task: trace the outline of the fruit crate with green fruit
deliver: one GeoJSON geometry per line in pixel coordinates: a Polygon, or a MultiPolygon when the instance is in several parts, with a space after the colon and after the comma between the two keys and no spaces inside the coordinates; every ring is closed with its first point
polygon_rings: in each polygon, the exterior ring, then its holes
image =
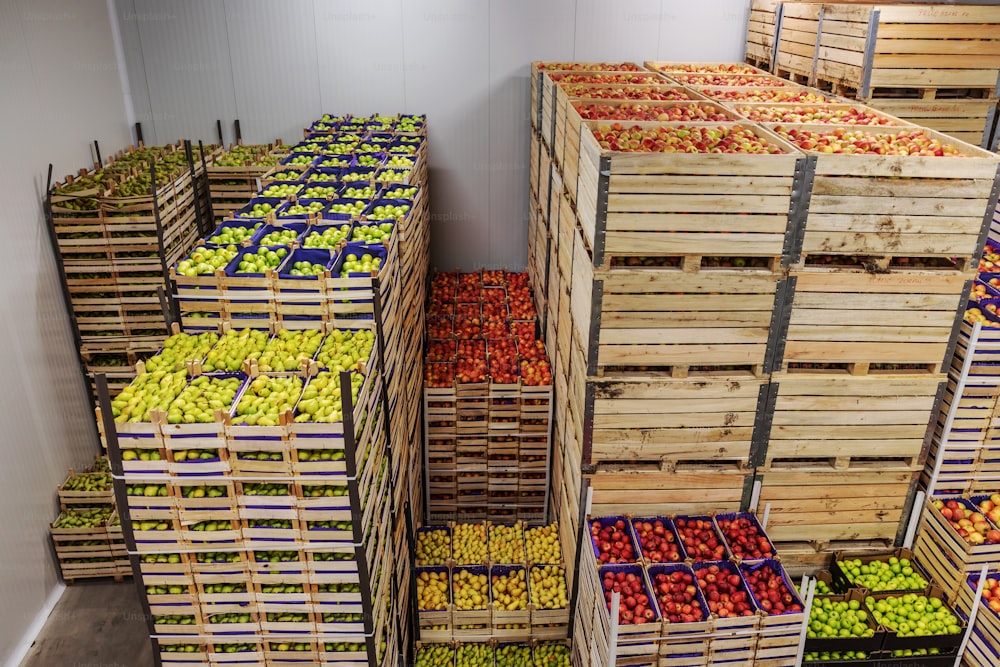
{"type": "Polygon", "coordinates": [[[886,651],[928,649],[949,650],[961,645],[966,626],[965,621],[959,618],[944,598],[944,591],[933,585],[927,595],[907,594],[901,596],[881,593],[869,595],[865,600],[865,607],[885,631],[885,637],[882,648],[886,651]]]}
{"type": "Polygon", "coordinates": [[[106,472],[86,472],[78,474],[71,468],[66,479],[58,488],[58,494],[62,508],[66,509],[68,505],[82,505],[89,506],[111,504],[115,501],[110,470],[106,472]]]}
{"type": "Polygon", "coordinates": [[[876,622],[865,606],[865,591],[855,589],[841,595],[826,596],[815,599],[810,612],[805,648],[806,653],[861,651],[868,653],[880,650],[885,638],[885,631],[876,622]]]}
{"type": "Polygon", "coordinates": [[[334,665],[338,667],[365,667],[369,665],[365,637],[362,633],[357,635],[339,635],[332,641],[330,637],[320,641],[319,648],[319,659],[321,665],[334,665]]]}
{"type": "MultiPolygon", "coordinates": [[[[772,387],[777,387],[773,424],[762,470],[781,468],[786,462],[807,459],[830,462],[833,467],[845,470],[860,466],[875,466],[881,460],[883,468],[918,469],[929,416],[933,409],[940,386],[947,378],[922,364],[891,365],[899,370],[882,370],[888,365],[864,362],[859,364],[794,362],[786,364],[786,370],[772,374],[772,387]],[[877,449],[872,446],[873,441],[880,441],[877,449]]],[[[835,297],[824,293],[813,303],[833,305],[835,297]]],[[[890,347],[894,350],[905,350],[912,343],[898,343],[890,347]]],[[[804,336],[798,349],[807,355],[804,339],[812,336],[804,336]]],[[[860,351],[860,343],[853,345],[860,351]]],[[[843,343],[846,349],[852,344],[843,343]]]]}
{"type": "Polygon", "coordinates": [[[264,643],[257,639],[248,640],[245,638],[238,641],[222,641],[209,644],[209,654],[211,664],[232,664],[249,667],[265,667],[264,643]]]}
{"type": "Polygon", "coordinates": [[[905,548],[898,548],[889,554],[883,555],[852,557],[844,552],[838,552],[833,557],[830,570],[835,589],[845,591],[851,588],[862,588],[873,593],[912,593],[925,594],[931,584],[931,578],[915,559],[912,551],[905,548]]]}

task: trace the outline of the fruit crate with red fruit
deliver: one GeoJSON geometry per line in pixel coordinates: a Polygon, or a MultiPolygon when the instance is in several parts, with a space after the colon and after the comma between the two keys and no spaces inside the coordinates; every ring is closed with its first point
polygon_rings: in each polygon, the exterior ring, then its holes
{"type": "Polygon", "coordinates": [[[859,461],[848,470],[838,469],[830,462],[816,460],[797,461],[789,460],[758,474],[761,490],[757,512],[770,503],[771,509],[767,530],[769,538],[783,551],[782,543],[808,540],[821,546],[842,540],[895,540],[911,488],[918,474],[911,465],[902,466],[878,461],[859,461]]]}
{"type": "Polygon", "coordinates": [[[662,635],[662,624],[657,602],[646,579],[646,573],[640,564],[602,565],[599,572],[603,600],[597,600],[601,626],[610,627],[615,611],[612,607],[613,593],[620,593],[618,609],[618,631],[615,655],[630,662],[649,659],[654,661],[659,651],[659,640],[662,635]]]}
{"type": "Polygon", "coordinates": [[[759,561],[744,561],[739,566],[741,573],[760,612],[760,633],[757,638],[755,661],[779,660],[791,665],[796,657],[802,628],[805,618],[805,606],[780,562],[774,559],[766,559],[759,561]]]}
{"type": "Polygon", "coordinates": [[[668,665],[705,665],[709,655],[709,640],[712,628],[708,603],[698,586],[694,572],[689,565],[682,563],[661,563],[647,565],[646,569],[653,594],[663,622],[659,652],[662,665],[664,658],[669,658],[668,665]]]}
{"type": "Polygon", "coordinates": [[[579,173],[576,195],[577,214],[587,248],[592,251],[595,267],[606,267],[614,257],[707,255],[780,257],[783,253],[794,184],[805,175],[795,170],[805,158],[794,146],[762,127],[747,123],[673,123],[584,121],[580,134],[579,173]],[[607,191],[607,208],[598,205],[597,193],[607,191]]]}
{"type": "Polygon", "coordinates": [[[599,566],[606,564],[630,564],[638,562],[639,552],[636,547],[636,541],[632,534],[629,520],[624,516],[610,516],[606,517],[592,518],[588,521],[594,556],[599,566]]]}
{"type": "Polygon", "coordinates": [[[709,648],[714,660],[722,662],[753,661],[757,640],[756,633],[760,624],[759,611],[736,564],[728,561],[707,561],[691,564],[698,586],[706,601],[712,617],[712,633],[709,638],[709,648]]]}
{"type": "MultiPolygon", "coordinates": [[[[779,469],[787,462],[810,460],[843,470],[865,465],[917,470],[922,467],[922,447],[938,394],[947,378],[922,364],[904,365],[897,369],[890,365],[864,362],[858,364],[793,362],[786,365],[787,371],[773,373],[771,387],[775,397],[774,410],[767,448],[760,470],[779,469]]],[[[905,344],[896,344],[893,349],[904,348],[905,344]]]]}
{"type": "Polygon", "coordinates": [[[941,7],[927,9],[903,6],[857,6],[836,4],[824,7],[821,35],[815,44],[819,47],[814,67],[819,80],[852,89],[858,99],[865,99],[882,89],[936,90],[938,97],[948,97],[942,89],[961,89],[957,93],[981,93],[973,96],[996,97],[996,76],[1000,63],[997,52],[1000,30],[1000,10],[994,6],[964,6],[959,10],[941,7]],[[939,40],[962,39],[961,49],[948,45],[940,47],[939,40]]]}
{"type": "Polygon", "coordinates": [[[802,241],[802,258],[827,254],[957,258],[971,269],[997,172],[998,156],[926,128],[904,128],[835,127],[820,124],[766,124],[816,160],[815,175],[802,241]],[[914,216],[920,216],[921,225],[915,229],[910,224],[914,216]],[[946,193],[947,201],[943,203],[938,195],[946,193]],[[846,228],[843,221],[846,214],[850,218],[846,228]]]}
{"type": "Polygon", "coordinates": [[[754,512],[718,513],[714,518],[718,531],[724,537],[725,543],[733,558],[743,561],[754,561],[762,559],[771,559],[778,556],[774,547],[756,516],[754,512]]]}
{"type": "Polygon", "coordinates": [[[999,138],[995,136],[990,140],[992,125],[997,113],[995,99],[970,97],[926,99],[916,97],[921,91],[908,91],[909,95],[901,98],[888,94],[884,97],[877,97],[866,100],[868,104],[882,111],[943,133],[960,140],[990,150],[996,150],[999,138]]]}

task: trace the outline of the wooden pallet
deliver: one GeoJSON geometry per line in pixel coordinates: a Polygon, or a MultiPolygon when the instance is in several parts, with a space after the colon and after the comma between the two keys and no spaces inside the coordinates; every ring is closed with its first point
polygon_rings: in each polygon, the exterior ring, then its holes
{"type": "MultiPolygon", "coordinates": [[[[957,313],[963,306],[969,273],[961,270],[903,270],[875,273],[865,269],[807,267],[789,272],[790,278],[795,280],[784,354],[784,364],[810,363],[821,364],[895,364],[926,365],[939,373],[950,360],[945,360],[957,313]]],[[[864,372],[856,365],[853,372],[864,372]]]]}
{"type": "Polygon", "coordinates": [[[758,512],[770,503],[770,520],[767,527],[768,535],[777,542],[800,540],[804,537],[822,544],[837,540],[895,539],[915,475],[910,466],[877,462],[863,462],[853,466],[849,475],[830,463],[804,462],[789,462],[760,474],[761,488],[758,512]]]}
{"type": "Polygon", "coordinates": [[[834,469],[850,474],[859,465],[866,466],[874,459],[906,469],[917,470],[922,467],[922,449],[940,385],[945,376],[926,373],[913,375],[887,373],[851,376],[845,370],[838,374],[804,371],[779,373],[772,376],[772,386],[777,395],[763,470],[781,469],[788,460],[812,460],[828,464],[834,469]]]}

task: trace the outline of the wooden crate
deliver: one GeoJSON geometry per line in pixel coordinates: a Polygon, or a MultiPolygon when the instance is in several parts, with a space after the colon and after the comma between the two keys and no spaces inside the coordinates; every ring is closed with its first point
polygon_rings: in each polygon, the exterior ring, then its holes
{"type": "Polygon", "coordinates": [[[593,490],[592,513],[600,516],[627,514],[647,515],[700,512],[727,512],[739,510],[753,472],[737,464],[697,463],[678,463],[673,470],[651,465],[620,467],[605,466],[595,472],[584,475],[593,490]]]}
{"type": "MultiPolygon", "coordinates": [[[[587,121],[581,128],[578,184],[576,201],[577,215],[586,247],[592,251],[595,267],[609,267],[615,258],[643,256],[654,257],[687,255],[764,256],[776,257],[782,254],[797,167],[803,156],[797,149],[763,129],[747,126],[751,131],[786,152],[778,154],[729,154],[621,153],[602,151],[591,131],[603,123],[587,121]]],[[[634,125],[653,127],[664,124],[638,122],[634,125]]]]}
{"type": "Polygon", "coordinates": [[[747,374],[740,376],[706,373],[704,377],[681,379],[664,378],[656,375],[618,380],[608,379],[589,380],[587,389],[589,409],[584,428],[584,465],[627,461],[638,463],[655,462],[674,463],[687,460],[733,461],[748,465],[760,390],[767,385],[766,380],[747,374]]]}
{"type": "Polygon", "coordinates": [[[987,149],[992,150],[989,140],[997,113],[997,103],[995,99],[978,98],[915,99],[903,97],[886,97],[869,99],[867,103],[876,108],[916,124],[924,126],[965,142],[987,149]]]}
{"type": "Polygon", "coordinates": [[[769,67],[772,61],[776,30],[776,23],[779,0],[751,0],[746,45],[746,57],[747,61],[760,67],[769,67]]]}
{"type": "Polygon", "coordinates": [[[778,43],[776,59],[773,65],[775,72],[803,82],[811,80],[819,30],[824,5],[815,3],[782,2],[781,7],[782,16],[778,26],[776,39],[778,43]]]}
{"type": "Polygon", "coordinates": [[[767,526],[768,536],[776,542],[800,540],[806,538],[819,544],[836,540],[895,539],[915,476],[909,467],[888,465],[878,462],[860,462],[847,474],[831,464],[808,462],[790,462],[758,475],[761,485],[758,513],[770,504],[770,519],[767,526]]]}
{"type": "Polygon", "coordinates": [[[940,372],[951,360],[946,358],[957,318],[961,316],[971,274],[962,270],[889,270],[882,274],[871,268],[824,268],[807,266],[789,273],[794,283],[783,363],[790,367],[800,363],[821,364],[854,364],[852,372],[863,373],[867,364],[899,364],[926,365],[932,372],[940,372]]]}
{"type": "MultiPolygon", "coordinates": [[[[823,20],[816,65],[816,78],[855,89],[860,100],[869,98],[872,91],[884,88],[984,89],[996,96],[997,72],[1000,67],[1000,8],[994,6],[924,7],[897,5],[858,5],[823,4],[823,20]]],[[[786,5],[785,16],[786,21],[790,7],[786,5]]]]}
{"type": "MultiPolygon", "coordinates": [[[[966,262],[974,255],[989,207],[990,195],[997,174],[998,156],[930,130],[921,131],[943,146],[956,147],[964,157],[883,156],[879,155],[835,155],[806,151],[817,156],[814,181],[802,241],[802,260],[814,255],[850,255],[957,258],[966,262]]],[[[801,130],[830,133],[830,125],[784,125],[781,131],[801,130]]],[[[875,138],[892,131],[873,129],[861,130],[875,138]]]]}
{"type": "Polygon", "coordinates": [[[891,372],[852,376],[845,370],[835,373],[803,370],[779,373],[772,376],[772,385],[776,398],[764,469],[781,468],[787,461],[807,459],[826,462],[848,474],[860,463],[879,460],[916,470],[922,467],[922,450],[940,386],[945,380],[943,375],[926,373],[910,374],[891,372]]]}
{"type": "MultiPolygon", "coordinates": [[[[589,375],[640,370],[668,371],[683,378],[691,365],[734,366],[750,369],[764,365],[776,296],[782,275],[776,258],[765,259],[763,268],[721,268],[703,267],[711,258],[689,255],[669,258],[676,261],[674,268],[629,268],[633,258],[622,260],[623,267],[596,268],[580,232],[575,237],[572,285],[570,293],[574,332],[585,344],[589,375]]],[[[656,262],[658,258],[644,258],[656,262]]]]}

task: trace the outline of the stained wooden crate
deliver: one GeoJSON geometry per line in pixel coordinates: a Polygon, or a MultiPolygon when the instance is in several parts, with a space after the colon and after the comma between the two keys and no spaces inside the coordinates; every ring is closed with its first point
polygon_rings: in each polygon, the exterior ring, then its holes
{"type": "MultiPolygon", "coordinates": [[[[785,152],[778,154],[619,153],[601,150],[591,131],[602,122],[585,122],[581,129],[578,185],[576,198],[577,216],[587,248],[593,251],[595,266],[608,267],[614,258],[642,256],[653,257],[686,255],[781,256],[784,245],[793,186],[801,153],[791,145],[760,127],[745,127],[785,152]]],[[[664,124],[636,122],[641,127],[656,127],[664,124]]]]}
{"type": "Polygon", "coordinates": [[[915,99],[903,97],[886,97],[867,100],[871,106],[916,124],[924,126],[965,142],[990,150],[996,146],[991,147],[989,141],[997,114],[997,103],[995,99],[978,98],[915,99]]]}
{"type": "MultiPolygon", "coordinates": [[[[960,142],[932,130],[920,130],[924,135],[946,147],[956,147],[963,157],[867,155],[835,155],[806,151],[817,156],[815,175],[802,242],[802,258],[812,255],[854,255],[973,258],[986,215],[999,160],[996,155],[960,142]]],[[[795,130],[829,133],[830,125],[792,125],[774,126],[781,133],[795,130]]],[[[857,130],[876,138],[892,131],[869,128],[857,130]]]]}
{"type": "Polygon", "coordinates": [[[894,539],[916,474],[908,466],[888,465],[878,462],[862,462],[853,466],[849,475],[831,464],[808,462],[788,462],[758,475],[762,485],[758,509],[762,510],[769,503],[771,508],[767,529],[768,536],[776,542],[801,540],[805,535],[814,542],[825,543],[835,540],[894,539]]]}
{"type": "MultiPolygon", "coordinates": [[[[861,95],[857,99],[867,99],[872,89],[891,88],[984,89],[996,96],[997,72],[1000,67],[1000,8],[994,6],[922,7],[899,5],[848,5],[835,3],[823,6],[822,33],[819,38],[816,67],[817,78],[853,88],[861,95]]],[[[786,5],[785,15],[787,21],[789,9],[786,5]]]]}
{"type": "Polygon", "coordinates": [[[927,373],[907,374],[903,371],[853,376],[846,369],[835,372],[801,370],[772,375],[772,385],[776,398],[764,469],[782,467],[785,461],[808,459],[825,462],[850,474],[858,464],[879,460],[916,470],[922,467],[922,450],[940,386],[945,380],[944,375],[927,373]]]}
{"type": "MultiPolygon", "coordinates": [[[[801,363],[824,364],[923,364],[937,373],[951,360],[946,358],[951,337],[964,303],[970,272],[956,269],[901,269],[880,273],[878,268],[824,268],[807,266],[789,273],[794,283],[783,362],[787,365],[801,363]]],[[[855,365],[854,372],[864,372],[855,365]]]]}
{"type": "Polygon", "coordinates": [[[656,375],[618,380],[600,379],[588,381],[589,408],[584,429],[584,464],[620,462],[676,462],[690,460],[734,461],[748,464],[760,390],[767,384],[765,379],[747,374],[740,376],[721,373],[683,379],[664,378],[656,375]]]}
{"type": "Polygon", "coordinates": [[[820,17],[823,11],[823,5],[818,3],[783,2],[781,6],[782,15],[776,37],[778,48],[774,68],[777,73],[796,77],[802,81],[810,79],[812,71],[818,33],[820,29],[820,17]]]}
{"type": "MultiPolygon", "coordinates": [[[[622,261],[623,267],[596,268],[581,233],[577,233],[574,248],[572,287],[570,294],[574,333],[585,343],[589,374],[630,370],[668,370],[683,377],[688,367],[697,365],[757,367],[764,365],[776,294],[782,276],[776,258],[767,259],[762,268],[714,268],[701,265],[711,259],[693,255],[674,257],[675,267],[628,268],[633,258],[622,261]]],[[[654,262],[663,258],[634,258],[636,263],[648,259],[654,262]]]]}
{"type": "Polygon", "coordinates": [[[779,0],[752,0],[750,10],[746,43],[746,60],[761,67],[769,66],[772,61],[776,29],[777,12],[779,4],[779,0]]]}
{"type": "Polygon", "coordinates": [[[677,464],[672,470],[653,465],[619,466],[605,466],[595,472],[584,475],[593,490],[592,512],[596,515],[611,515],[624,514],[647,515],[692,512],[723,512],[736,511],[740,508],[745,488],[753,472],[737,464],[697,463],[686,462],[677,464]]]}

